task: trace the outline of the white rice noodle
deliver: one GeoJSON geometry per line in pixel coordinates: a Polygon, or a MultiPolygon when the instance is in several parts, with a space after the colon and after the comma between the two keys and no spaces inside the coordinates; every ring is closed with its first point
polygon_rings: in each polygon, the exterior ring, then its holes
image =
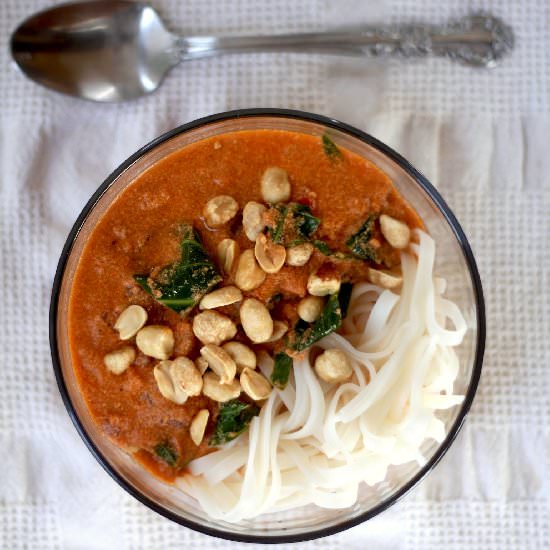
{"type": "MultiPolygon", "coordinates": [[[[458,307],[442,295],[446,288],[446,281],[433,275],[435,243],[427,234],[417,231],[418,244],[412,246],[414,255],[402,254],[403,285],[400,294],[369,284],[358,284],[353,288],[349,311],[339,333],[333,333],[318,343],[317,347],[342,349],[350,358],[354,373],[350,380],[336,387],[319,381],[314,372],[309,350],[303,359],[295,360],[289,383],[284,390],[274,390],[246,432],[233,442],[191,463],[190,473],[179,480],[179,486],[197,500],[210,517],[231,522],[252,518],[262,513],[288,510],[309,504],[332,509],[349,507],[355,503],[360,483],[374,485],[384,480],[389,467],[414,461],[422,465],[426,460],[419,449],[428,438],[440,442],[446,437],[445,425],[436,412],[462,404],[463,396],[453,394],[453,386],[459,370],[459,361],[454,349],[463,339],[468,326],[458,307]]],[[[274,361],[265,353],[258,358],[260,371],[269,378],[274,361]]]]}

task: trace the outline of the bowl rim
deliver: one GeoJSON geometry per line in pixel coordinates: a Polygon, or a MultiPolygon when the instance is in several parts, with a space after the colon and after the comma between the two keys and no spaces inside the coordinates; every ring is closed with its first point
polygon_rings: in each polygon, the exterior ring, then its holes
{"type": "Polygon", "coordinates": [[[204,534],[232,541],[267,544],[300,542],[332,535],[348,529],[376,516],[401,499],[433,469],[447,451],[459,432],[471,407],[480,380],[486,336],[484,297],[479,273],[470,245],[456,217],[438,192],[428,179],[402,156],[391,148],[365,132],[333,118],[304,111],[275,108],[252,108],[232,110],[203,117],[179,126],[154,139],[128,158],[105,179],[86,204],[72,227],[63,247],[54,277],[49,314],[49,335],[51,355],[56,380],[64,404],[75,428],[91,453],[103,468],[119,485],[140,502],[161,515],[179,524],[204,534]],[[445,439],[439,446],[432,457],[411,479],[392,495],[369,510],[335,525],[295,534],[269,536],[263,535],[250,535],[208,527],[182,517],[158,504],[132,486],[113,468],[91,439],[77,415],[63,376],[57,341],[57,330],[58,302],[65,269],[75,240],[88,216],[103,194],[116,179],[139,158],[162,143],[180,134],[208,124],[234,119],[253,117],[268,117],[294,119],[320,124],[355,137],[383,153],[411,176],[426,193],[443,215],[453,232],[461,248],[467,264],[475,297],[478,328],[475,354],[470,382],[461,408],[445,439]]]}

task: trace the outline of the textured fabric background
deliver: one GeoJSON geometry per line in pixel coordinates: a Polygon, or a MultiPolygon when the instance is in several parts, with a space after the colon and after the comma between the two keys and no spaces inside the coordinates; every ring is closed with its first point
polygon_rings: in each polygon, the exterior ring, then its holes
{"type": "Polygon", "coordinates": [[[47,334],[47,309],[56,261],[69,229],[83,205],[105,176],[141,145],[174,126],[206,114],[242,107],[266,106],[296,108],[334,116],[370,132],[404,154],[440,188],[470,238],[484,282],[488,321],[488,338],[482,380],[473,409],[458,440],[431,475],[400,503],[375,519],[339,535],[303,544],[299,548],[398,549],[538,549],[550,547],[550,153],[550,3],[546,0],[371,0],[271,0],[153,0],[173,30],[184,32],[278,32],[317,29],[340,23],[425,20],[437,23],[482,7],[504,17],[516,30],[517,46],[512,57],[494,71],[475,70],[437,59],[414,62],[349,60],[308,55],[247,55],[193,62],[176,68],[156,95],[124,105],[96,105],[54,94],[25,80],[9,60],[8,35],[20,19],[51,3],[43,0],[0,0],[0,412],[0,547],[49,549],[236,548],[234,544],[199,535],[159,517],[125,493],[100,468],[77,435],[63,407],[52,373],[47,334]]]}

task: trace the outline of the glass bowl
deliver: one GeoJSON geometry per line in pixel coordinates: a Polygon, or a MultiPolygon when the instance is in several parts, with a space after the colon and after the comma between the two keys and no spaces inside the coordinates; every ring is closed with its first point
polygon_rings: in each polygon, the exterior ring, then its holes
{"type": "Polygon", "coordinates": [[[248,109],[213,115],[181,126],[157,138],[129,158],[104,181],[88,202],[70,232],[60,258],[53,287],[50,311],[50,341],[54,369],[61,395],[72,421],[90,451],[114,480],[145,505],[177,523],[207,534],[235,541],[273,543],[302,541],[332,534],[366,521],[386,509],[402,497],[434,467],[453,442],[473,401],[481,371],[485,337],[484,303],[479,275],[471,249],[457,220],[440,195],[424,176],[395,151],[364,132],[332,119],[303,112],[275,109],[248,109]],[[448,296],[461,307],[471,327],[463,344],[459,347],[460,371],[455,384],[455,392],[466,396],[463,405],[439,412],[439,417],[444,421],[448,435],[441,444],[429,439],[421,449],[428,462],[423,466],[413,463],[391,467],[384,481],[372,487],[362,485],[357,502],[349,509],[329,510],[308,506],[289,513],[263,515],[255,519],[234,524],[208,518],[195,501],[179,490],[156,479],[104,436],[94,423],[79,389],[72,366],[67,334],[68,301],[75,270],[82,250],[97,221],[119,193],[152,164],[188,144],[223,133],[251,129],[280,129],[320,136],[328,129],[335,142],[373,162],[389,175],[400,192],[417,210],[437,245],[435,274],[448,279],[448,296]]]}

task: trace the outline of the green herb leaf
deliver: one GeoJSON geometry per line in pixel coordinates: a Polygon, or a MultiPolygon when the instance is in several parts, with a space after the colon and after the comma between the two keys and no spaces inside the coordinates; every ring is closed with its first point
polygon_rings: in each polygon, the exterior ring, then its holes
{"type": "Polygon", "coordinates": [[[271,237],[272,241],[276,244],[280,244],[283,240],[284,236],[284,229],[288,208],[286,205],[276,205],[275,208],[279,213],[276,224],[271,233],[271,237]]]}
{"type": "Polygon", "coordinates": [[[253,417],[259,415],[260,409],[255,405],[235,399],[221,405],[214,433],[210,440],[210,445],[218,445],[229,442],[245,431],[253,417]]]}
{"type": "Polygon", "coordinates": [[[352,284],[348,283],[342,283],[339,293],[331,294],[319,318],[313,323],[308,323],[302,320],[298,321],[294,328],[293,333],[289,339],[289,348],[295,351],[303,351],[321,339],[339,328],[342,320],[347,315],[352,289],[352,284]]]}
{"type": "Polygon", "coordinates": [[[293,362],[292,358],[285,353],[281,352],[275,355],[274,360],[274,364],[273,371],[271,375],[271,381],[274,386],[280,389],[284,389],[288,382],[291,369],[293,362]]]}
{"type": "Polygon", "coordinates": [[[322,143],[325,154],[330,158],[328,159],[334,160],[342,158],[342,154],[340,150],[334,142],[326,132],[322,137],[322,143]]]}
{"type": "Polygon", "coordinates": [[[178,455],[174,449],[167,443],[159,443],[154,447],[154,451],[156,455],[168,464],[173,467],[175,467],[177,463],[178,459],[178,455]]]}
{"type": "Polygon", "coordinates": [[[329,256],[333,254],[333,252],[329,246],[323,241],[319,240],[314,240],[312,243],[314,247],[318,249],[321,253],[327,256],[329,256]]]}
{"type": "Polygon", "coordinates": [[[135,275],[134,278],[139,285],[159,302],[177,312],[188,310],[197,304],[200,300],[210,289],[221,281],[221,277],[205,251],[196,232],[190,224],[185,224],[181,226],[182,239],[181,244],[181,259],[177,262],[162,269],[154,278],[143,275],[135,275]]]}
{"type": "Polygon", "coordinates": [[[346,243],[354,255],[364,260],[369,260],[378,263],[378,255],[376,249],[370,244],[370,240],[373,238],[374,232],[374,226],[377,215],[371,214],[356,233],[350,237],[346,243]]]}
{"type": "Polygon", "coordinates": [[[287,205],[283,204],[279,204],[272,206],[277,212],[275,225],[270,231],[271,240],[277,244],[283,244],[288,247],[297,245],[308,241],[311,236],[317,229],[320,223],[320,219],[313,215],[309,206],[297,203],[291,203],[287,205]]]}
{"type": "Polygon", "coordinates": [[[302,324],[295,327],[295,338],[291,345],[292,349],[299,351],[306,349],[319,340],[338,329],[341,323],[342,317],[338,294],[335,293],[330,296],[318,320],[304,328],[302,324]]]}
{"type": "Polygon", "coordinates": [[[309,206],[297,203],[291,204],[291,208],[297,233],[305,238],[309,238],[317,229],[321,220],[313,215],[309,206]]]}

